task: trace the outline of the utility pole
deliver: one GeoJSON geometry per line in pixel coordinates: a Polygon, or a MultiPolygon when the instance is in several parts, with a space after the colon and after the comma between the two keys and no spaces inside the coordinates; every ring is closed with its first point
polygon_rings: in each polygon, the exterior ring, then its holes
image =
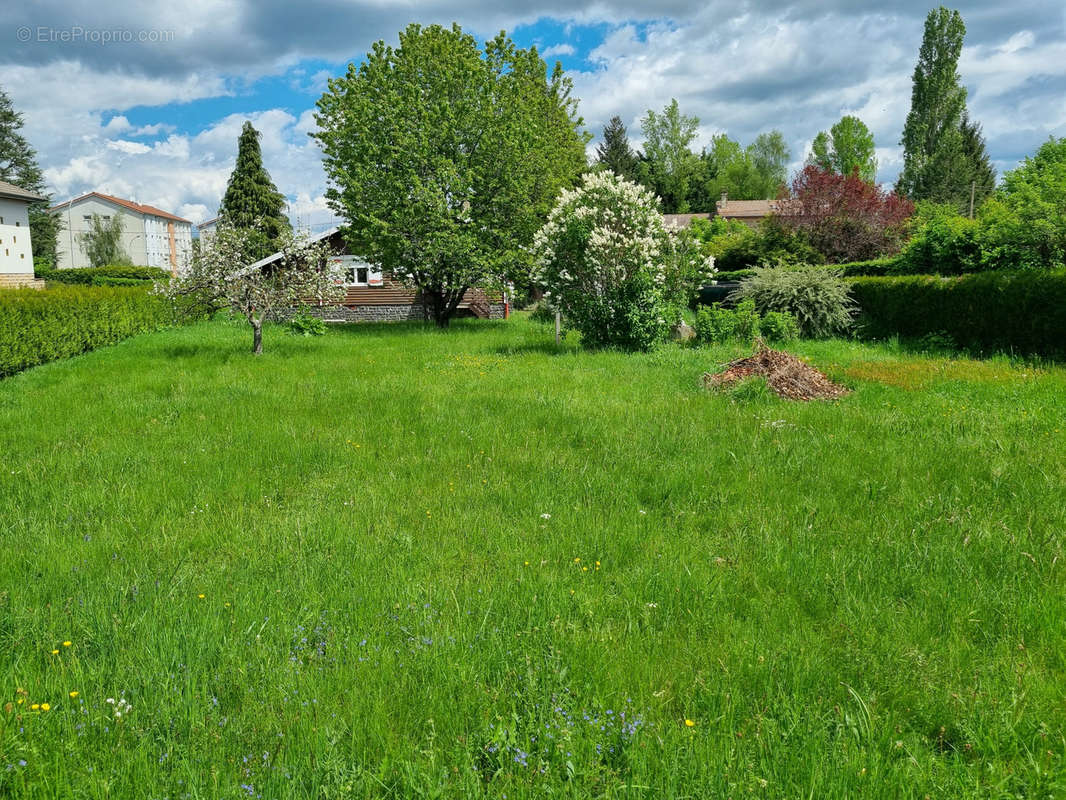
{"type": "Polygon", "coordinates": [[[975,187],[975,181],[971,181],[971,192],[970,205],[969,218],[973,220],[974,214],[974,209],[975,187]]]}

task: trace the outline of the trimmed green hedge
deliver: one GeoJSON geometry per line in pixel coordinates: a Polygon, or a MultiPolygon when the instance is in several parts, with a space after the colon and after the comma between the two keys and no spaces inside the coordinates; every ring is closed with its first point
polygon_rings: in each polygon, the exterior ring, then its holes
{"type": "Polygon", "coordinates": [[[34,269],[37,278],[56,283],[90,285],[134,285],[132,284],[112,284],[111,280],[135,281],[141,283],[168,280],[171,276],[168,271],[157,268],[142,266],[113,265],[96,268],[59,269],[34,269]]]}
{"type": "Polygon", "coordinates": [[[115,343],[136,334],[157,329],[171,323],[174,318],[172,306],[165,298],[151,293],[144,287],[53,286],[43,290],[27,289],[0,290],[0,378],[43,363],[72,356],[98,347],[115,343]]]}
{"type": "Polygon", "coordinates": [[[921,276],[859,278],[851,281],[853,295],[860,308],[860,329],[865,337],[881,338],[897,335],[903,338],[915,338],[933,334],[947,334],[961,347],[981,351],[1006,351],[1049,356],[1066,355],[1066,271],[1048,272],[1030,270],[1014,272],[985,272],[955,277],[921,276]]]}

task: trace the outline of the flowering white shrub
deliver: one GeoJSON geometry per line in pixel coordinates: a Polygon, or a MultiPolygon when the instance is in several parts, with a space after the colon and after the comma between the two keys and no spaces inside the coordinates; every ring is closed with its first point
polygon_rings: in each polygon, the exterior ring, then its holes
{"type": "Polygon", "coordinates": [[[534,238],[534,253],[538,267],[537,281],[546,288],[546,296],[553,307],[562,312],[568,324],[581,332],[584,345],[592,347],[614,346],[629,349],[647,349],[665,336],[670,325],[680,319],[680,306],[688,300],[687,295],[713,266],[703,261],[687,233],[665,228],[655,195],[609,171],[586,174],[579,188],[562,192],[547,221],[534,238]]]}

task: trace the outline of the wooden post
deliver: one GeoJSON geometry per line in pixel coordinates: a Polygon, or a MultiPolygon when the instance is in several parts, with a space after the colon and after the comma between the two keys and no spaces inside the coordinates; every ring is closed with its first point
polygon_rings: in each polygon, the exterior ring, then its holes
{"type": "Polygon", "coordinates": [[[971,192],[970,205],[969,218],[973,220],[974,214],[975,185],[975,181],[971,181],[971,192]]]}
{"type": "Polygon", "coordinates": [[[561,312],[557,310],[555,314],[555,344],[559,346],[561,339],[561,312]]]}

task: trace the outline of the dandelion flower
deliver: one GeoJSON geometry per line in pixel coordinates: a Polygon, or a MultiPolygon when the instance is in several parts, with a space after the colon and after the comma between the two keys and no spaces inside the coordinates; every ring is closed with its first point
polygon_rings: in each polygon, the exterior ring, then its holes
{"type": "Polygon", "coordinates": [[[686,718],[684,723],[686,727],[694,727],[696,724],[694,720],[686,718]]]}
{"type": "Polygon", "coordinates": [[[39,710],[40,708],[40,704],[32,704],[31,706],[31,710],[39,710]]]}
{"type": "Polygon", "coordinates": [[[580,557],[576,557],[575,556],[574,563],[580,563],[581,560],[580,557]]]}
{"type": "Polygon", "coordinates": [[[58,649],[54,649],[51,651],[53,655],[57,655],[59,654],[59,650],[58,649]]]}
{"type": "Polygon", "coordinates": [[[69,692],[69,697],[73,699],[74,698],[76,698],[79,694],[79,692],[75,690],[69,692]]]}
{"type": "Polygon", "coordinates": [[[51,707],[49,703],[42,703],[40,706],[41,710],[45,711],[49,711],[51,707]]]}
{"type": "Polygon", "coordinates": [[[72,642],[70,641],[65,641],[61,644],[65,647],[69,647],[72,646],[72,642]]]}
{"type": "Polygon", "coordinates": [[[205,594],[201,593],[197,595],[199,599],[203,599],[205,598],[205,594]]]}

